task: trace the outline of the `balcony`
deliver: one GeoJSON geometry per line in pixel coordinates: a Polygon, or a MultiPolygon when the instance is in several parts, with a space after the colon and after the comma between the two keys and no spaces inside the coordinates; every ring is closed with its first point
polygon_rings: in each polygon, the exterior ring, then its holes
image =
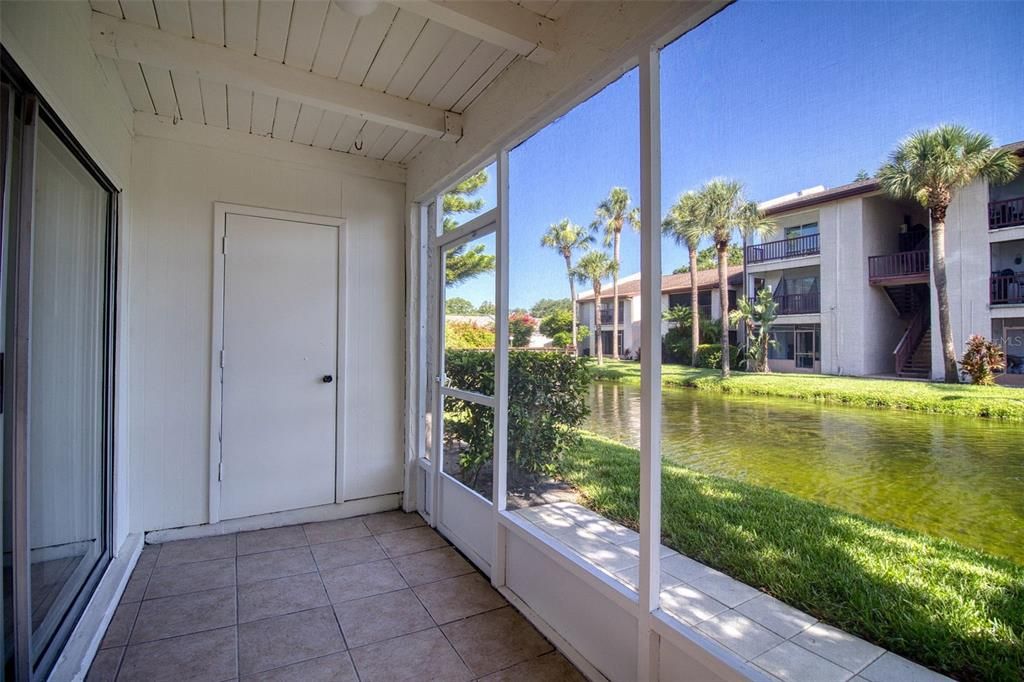
{"type": "Polygon", "coordinates": [[[885,255],[869,257],[869,283],[873,285],[894,285],[927,283],[929,276],[929,250],[917,250],[885,255]]]}
{"type": "Polygon", "coordinates": [[[747,264],[751,264],[820,254],[819,234],[813,234],[803,236],[764,243],[747,247],[745,255],[747,264]]]}
{"type": "MultiPolygon", "coordinates": [[[[820,295],[817,291],[812,293],[775,295],[773,298],[777,305],[777,315],[785,315],[815,314],[820,313],[820,295]]],[[[750,298],[751,303],[755,302],[757,298],[750,298]]]]}
{"type": "Polygon", "coordinates": [[[998,229],[1008,227],[1024,225],[1024,197],[1017,197],[1009,199],[989,202],[989,229],[998,229]]]}
{"type": "Polygon", "coordinates": [[[1015,272],[1012,274],[994,275],[990,277],[990,303],[994,305],[1024,304],[1024,272],[1015,272]]]}

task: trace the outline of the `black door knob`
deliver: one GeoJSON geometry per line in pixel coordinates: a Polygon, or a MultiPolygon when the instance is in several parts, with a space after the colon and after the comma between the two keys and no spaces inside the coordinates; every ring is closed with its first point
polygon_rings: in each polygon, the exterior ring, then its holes
{"type": "Polygon", "coordinates": [[[322,378],[322,382],[325,383],[330,383],[333,381],[333,377],[330,375],[324,375],[322,378]]]}

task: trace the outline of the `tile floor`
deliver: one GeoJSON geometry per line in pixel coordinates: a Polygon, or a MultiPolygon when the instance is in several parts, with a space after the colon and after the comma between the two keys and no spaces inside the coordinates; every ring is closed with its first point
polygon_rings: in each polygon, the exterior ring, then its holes
{"type": "MultiPolygon", "coordinates": [[[[661,609],[694,631],[723,645],[771,679],[795,682],[949,682],[948,678],[822,622],[716,570],[661,545],[661,609]]],[[[515,511],[522,518],[629,588],[636,591],[639,579],[639,534],[574,503],[562,501],[515,511]]]]}
{"type": "Polygon", "coordinates": [[[583,680],[582,676],[453,548],[417,515],[397,512],[146,546],[94,660],[87,681],[278,680],[324,681],[467,680],[583,680]]]}

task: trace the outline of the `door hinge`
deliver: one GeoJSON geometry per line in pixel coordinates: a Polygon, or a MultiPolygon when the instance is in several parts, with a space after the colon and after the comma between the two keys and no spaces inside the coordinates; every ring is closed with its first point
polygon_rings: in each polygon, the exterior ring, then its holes
{"type": "Polygon", "coordinates": [[[218,481],[222,481],[223,479],[223,460],[221,460],[218,465],[218,481]]]}
{"type": "Polygon", "coordinates": [[[220,367],[223,369],[225,366],[225,350],[221,348],[220,353],[220,367]]]}
{"type": "Polygon", "coordinates": [[[222,254],[226,254],[226,235],[222,236],[221,245],[221,250],[222,254]]]}

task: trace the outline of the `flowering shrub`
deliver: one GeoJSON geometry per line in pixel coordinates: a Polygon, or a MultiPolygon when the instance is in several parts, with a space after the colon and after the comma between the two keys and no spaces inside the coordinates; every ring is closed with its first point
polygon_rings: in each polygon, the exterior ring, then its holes
{"type": "Polygon", "coordinates": [[[963,372],[969,376],[973,384],[980,385],[991,385],[995,383],[995,372],[1002,371],[1006,366],[1006,357],[1002,347],[980,335],[973,335],[969,337],[962,361],[960,363],[963,372]]]}
{"type": "Polygon", "coordinates": [[[512,313],[509,318],[509,330],[511,347],[525,347],[529,345],[530,339],[537,327],[537,319],[526,313],[512,313]]]}

